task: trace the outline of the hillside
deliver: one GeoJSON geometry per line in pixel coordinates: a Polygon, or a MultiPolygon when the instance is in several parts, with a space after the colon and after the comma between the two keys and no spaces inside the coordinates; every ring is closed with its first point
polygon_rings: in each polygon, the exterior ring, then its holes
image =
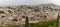
{"type": "Polygon", "coordinates": [[[9,24],[13,25],[17,24],[15,25],[24,24],[25,24],[25,17],[26,15],[29,19],[29,23],[37,23],[41,21],[45,21],[46,19],[46,21],[52,20],[57,18],[58,12],[60,12],[60,6],[53,4],[40,4],[36,5],[24,5],[16,6],[12,6],[0,7],[0,22],[1,20],[0,25],[5,24],[5,25],[9,24]],[[45,16],[46,16],[46,17],[45,18],[45,16]],[[48,19],[49,20],[47,20],[47,19],[48,19]]]}

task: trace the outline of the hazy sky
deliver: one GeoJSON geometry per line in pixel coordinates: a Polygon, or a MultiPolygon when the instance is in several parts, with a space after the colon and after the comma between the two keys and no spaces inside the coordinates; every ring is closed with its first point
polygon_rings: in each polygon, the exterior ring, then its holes
{"type": "Polygon", "coordinates": [[[60,0],[0,0],[0,6],[4,6],[9,5],[7,6],[14,5],[28,5],[35,4],[33,5],[37,4],[41,4],[48,3],[52,3],[59,4],[60,6],[60,0]]]}

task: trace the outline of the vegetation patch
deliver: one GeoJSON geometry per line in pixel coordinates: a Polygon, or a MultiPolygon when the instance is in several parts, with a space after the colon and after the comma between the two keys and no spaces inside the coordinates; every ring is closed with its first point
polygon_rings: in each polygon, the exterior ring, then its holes
{"type": "Polygon", "coordinates": [[[0,11],[0,14],[4,14],[5,12],[4,11],[0,11]]]}
{"type": "Polygon", "coordinates": [[[18,21],[17,18],[15,18],[11,21],[18,21]]]}

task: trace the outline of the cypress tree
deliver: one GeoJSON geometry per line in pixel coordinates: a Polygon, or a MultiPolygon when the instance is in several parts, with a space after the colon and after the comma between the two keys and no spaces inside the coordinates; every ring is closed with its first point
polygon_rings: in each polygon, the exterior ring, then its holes
{"type": "Polygon", "coordinates": [[[60,26],[59,25],[59,12],[58,14],[56,23],[56,27],[60,26]]]}
{"type": "Polygon", "coordinates": [[[25,27],[29,27],[29,25],[28,16],[26,16],[25,25],[25,27]]]}

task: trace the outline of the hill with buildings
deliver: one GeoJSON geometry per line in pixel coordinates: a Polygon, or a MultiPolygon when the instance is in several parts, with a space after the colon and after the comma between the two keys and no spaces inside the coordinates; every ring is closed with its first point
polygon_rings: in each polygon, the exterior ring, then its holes
{"type": "Polygon", "coordinates": [[[60,6],[53,4],[40,4],[36,5],[24,5],[16,6],[12,6],[0,7],[0,25],[8,25],[9,24],[13,25],[17,24],[15,25],[25,24],[25,21],[26,15],[29,19],[29,23],[37,23],[43,21],[49,21],[57,18],[58,12],[60,12],[60,6]]]}

